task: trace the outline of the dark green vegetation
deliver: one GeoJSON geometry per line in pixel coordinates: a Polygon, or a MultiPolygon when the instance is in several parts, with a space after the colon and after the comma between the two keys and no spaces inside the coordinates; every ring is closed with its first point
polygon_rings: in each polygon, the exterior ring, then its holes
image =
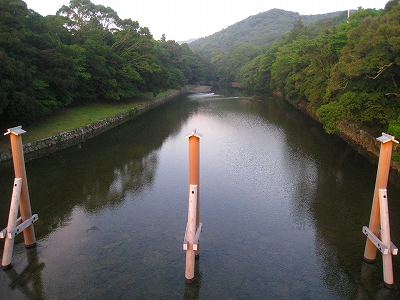
{"type": "MultiPolygon", "coordinates": [[[[399,74],[400,68],[399,52],[400,48],[400,6],[397,1],[390,1],[384,11],[368,10],[360,10],[351,15],[349,23],[345,22],[324,31],[315,37],[309,34],[307,28],[296,23],[285,41],[278,42],[268,51],[255,59],[242,70],[241,79],[244,86],[258,90],[273,90],[280,93],[295,105],[302,104],[311,114],[316,114],[323,123],[328,132],[333,132],[337,130],[340,123],[345,120],[357,123],[373,131],[385,130],[395,121],[400,114],[400,92],[399,88],[400,80],[399,74]]],[[[396,135],[400,133],[390,128],[391,133],[396,135]]]]}
{"type": "MultiPolygon", "coordinates": [[[[300,106],[319,119],[330,133],[337,131],[343,122],[351,122],[371,132],[385,131],[400,138],[400,5],[398,0],[388,1],[384,10],[364,9],[360,8],[352,13],[347,21],[347,11],[333,18],[321,19],[307,25],[304,18],[299,18],[291,24],[292,28],[287,34],[274,40],[273,24],[269,24],[271,36],[260,35],[258,40],[265,44],[259,44],[251,36],[251,24],[267,24],[262,18],[263,14],[251,17],[226,29],[216,35],[199,41],[200,45],[195,43],[191,47],[208,59],[214,68],[214,72],[209,79],[229,82],[236,81],[243,87],[258,92],[274,92],[280,94],[296,106],[300,106]],[[245,32],[246,39],[237,33],[237,39],[229,44],[224,42],[223,37],[234,32],[245,32]],[[218,49],[212,46],[220,38],[222,47],[218,49]],[[212,51],[206,51],[207,47],[211,47],[212,51]]],[[[295,14],[275,10],[264,14],[271,23],[275,22],[273,16],[279,13],[289,21],[295,14]]]]}
{"type": "Polygon", "coordinates": [[[258,92],[274,92],[280,94],[296,106],[300,106],[322,122],[328,132],[336,132],[343,122],[352,122],[371,132],[384,131],[400,137],[400,54],[400,5],[398,0],[389,1],[384,10],[364,9],[360,8],[347,19],[347,12],[338,12],[325,15],[305,16],[276,9],[250,17],[208,37],[195,41],[189,45],[166,40],[164,35],[160,40],[154,40],[148,28],[140,27],[138,22],[130,19],[121,20],[112,8],[94,4],[87,0],[71,0],[69,6],[63,6],[56,15],[44,17],[28,9],[22,0],[0,0],[0,123],[5,126],[25,125],[42,116],[50,114],[64,107],[84,103],[94,103],[105,100],[117,101],[123,99],[131,99],[149,92],[155,95],[164,90],[203,80],[225,82],[239,82],[242,87],[258,92]]]}
{"type": "Polygon", "coordinates": [[[199,59],[186,44],[180,45],[174,41],[154,40],[148,28],[139,26],[139,22],[129,19],[121,20],[115,11],[108,7],[94,4],[88,0],[71,0],[69,6],[64,6],[54,15],[44,17],[33,11],[27,9],[25,2],[18,0],[0,0],[0,123],[4,128],[32,123],[35,119],[52,113],[64,107],[81,103],[94,103],[99,101],[129,99],[151,92],[155,95],[170,88],[178,88],[202,79],[202,66],[199,59]]]}
{"type": "MultiPolygon", "coordinates": [[[[190,48],[211,63],[212,68],[206,69],[215,71],[208,74],[209,78],[214,81],[230,82],[239,80],[239,71],[243,66],[257,56],[263,53],[271,47],[274,42],[280,39],[291,30],[292,24],[298,20],[300,16],[297,12],[290,12],[278,9],[273,9],[266,12],[260,13],[232,25],[225,29],[210,36],[199,39],[189,44],[190,48]]],[[[347,15],[340,12],[328,13],[330,14],[302,16],[302,20],[305,24],[309,24],[321,19],[330,20],[326,25],[323,21],[318,23],[318,27],[324,26],[328,26],[333,22],[337,23],[344,20],[347,15]]]]}

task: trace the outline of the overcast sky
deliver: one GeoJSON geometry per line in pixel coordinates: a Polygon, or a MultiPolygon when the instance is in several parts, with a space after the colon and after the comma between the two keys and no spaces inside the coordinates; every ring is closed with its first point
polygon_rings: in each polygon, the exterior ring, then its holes
{"type": "MultiPolygon", "coordinates": [[[[155,39],[159,40],[164,33],[167,39],[183,41],[193,38],[198,38],[210,35],[223,29],[250,16],[276,8],[300,13],[301,15],[320,14],[351,9],[357,9],[357,7],[382,9],[389,0],[334,0],[330,1],[316,0],[241,0],[158,0],[94,0],[90,2],[112,8],[117,12],[120,18],[125,19],[130,18],[134,21],[138,21],[140,26],[149,28],[155,39]]],[[[56,14],[57,10],[64,5],[69,5],[69,0],[25,0],[29,9],[32,9],[44,16],[56,14]]]]}

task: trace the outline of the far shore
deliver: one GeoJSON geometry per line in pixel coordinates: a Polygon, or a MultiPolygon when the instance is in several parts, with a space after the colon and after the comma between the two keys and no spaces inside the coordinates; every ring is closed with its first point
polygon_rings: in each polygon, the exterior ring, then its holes
{"type": "MultiPolygon", "coordinates": [[[[146,101],[137,106],[130,108],[83,126],[69,130],[36,140],[24,143],[23,148],[26,161],[35,158],[39,157],[64,148],[79,143],[88,138],[95,136],[100,133],[126,121],[138,115],[142,114],[146,111],[155,107],[175,97],[181,93],[188,92],[198,93],[211,91],[211,86],[187,86],[179,90],[175,90],[166,94],[157,97],[149,101],[146,101]]],[[[12,155],[10,147],[3,149],[5,150],[0,149],[0,164],[8,165],[12,159],[12,155]]]]}
{"type": "Polygon", "coordinates": [[[211,92],[211,88],[212,88],[211,86],[199,85],[197,86],[195,86],[189,90],[189,92],[194,93],[207,93],[211,92]]]}

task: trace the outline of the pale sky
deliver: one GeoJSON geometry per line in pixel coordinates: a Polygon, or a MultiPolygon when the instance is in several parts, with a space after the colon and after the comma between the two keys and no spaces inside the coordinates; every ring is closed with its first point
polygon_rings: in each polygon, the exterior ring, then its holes
{"type": "MultiPolygon", "coordinates": [[[[320,14],[351,9],[366,8],[382,9],[389,0],[334,0],[330,1],[316,0],[248,0],[242,1],[234,0],[137,0],[91,0],[92,3],[110,7],[117,12],[120,18],[125,19],[129,18],[139,22],[140,27],[148,27],[155,40],[160,39],[162,34],[166,35],[167,40],[184,41],[193,38],[206,37],[250,16],[276,8],[300,13],[301,15],[320,14]]],[[[56,14],[57,10],[64,5],[69,5],[69,0],[24,0],[29,8],[44,16],[56,14]]]]}

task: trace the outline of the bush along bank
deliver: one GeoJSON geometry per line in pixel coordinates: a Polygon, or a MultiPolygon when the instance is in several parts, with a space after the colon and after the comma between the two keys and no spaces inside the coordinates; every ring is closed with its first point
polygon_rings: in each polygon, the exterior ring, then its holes
{"type": "MultiPolygon", "coordinates": [[[[186,92],[192,87],[188,87],[171,93],[165,96],[159,97],[138,106],[115,115],[75,129],[57,134],[46,138],[24,144],[23,149],[26,161],[37,158],[64,148],[78,144],[83,141],[95,136],[101,133],[127,121],[145,112],[150,109],[154,108],[184,92],[186,92]]],[[[8,166],[12,164],[12,156],[11,149],[9,149],[0,153],[0,164],[8,166]]]]}
{"type": "MultiPolygon", "coordinates": [[[[378,165],[381,143],[376,139],[381,135],[377,135],[362,129],[359,125],[348,121],[342,121],[338,126],[338,130],[334,133],[351,146],[359,153],[368,159],[373,165],[378,165]]],[[[304,103],[295,104],[279,93],[273,92],[272,94],[283,99],[310,117],[322,124],[317,115],[310,110],[304,103]]],[[[391,170],[389,177],[390,181],[400,188],[400,162],[392,159],[390,168],[391,170]]],[[[393,153],[398,149],[398,145],[394,144],[393,153]]]]}

